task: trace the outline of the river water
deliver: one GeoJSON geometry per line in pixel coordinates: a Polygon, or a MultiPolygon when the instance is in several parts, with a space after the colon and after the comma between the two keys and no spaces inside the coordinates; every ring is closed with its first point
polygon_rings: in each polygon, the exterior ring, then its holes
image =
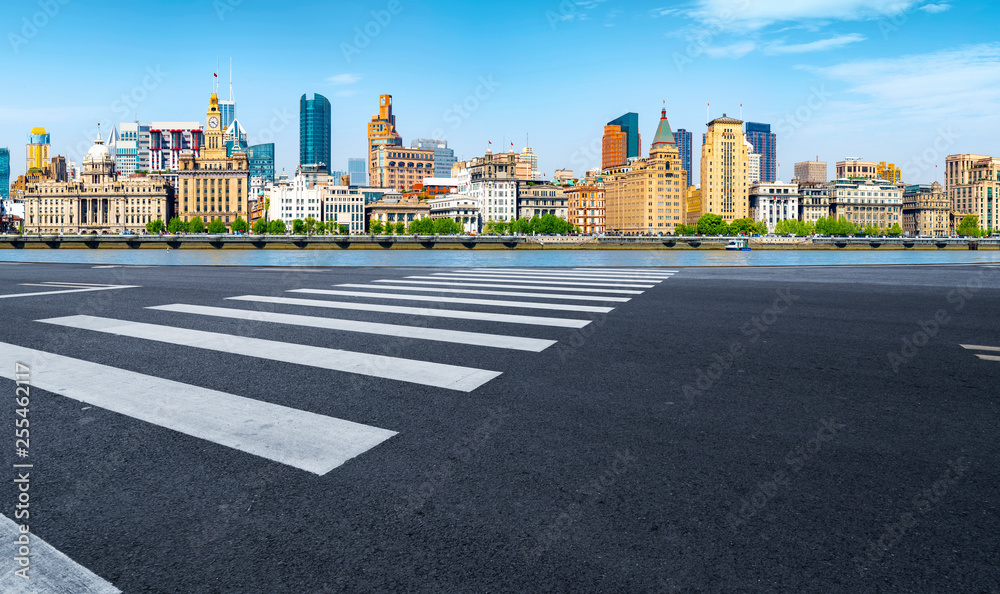
{"type": "Polygon", "coordinates": [[[1000,263],[1000,250],[965,251],[961,250],[910,250],[866,251],[766,250],[743,252],[679,250],[498,250],[470,251],[448,250],[265,250],[182,250],[142,249],[86,250],[0,249],[0,262],[38,262],[138,265],[297,266],[431,266],[452,267],[475,266],[498,267],[521,266],[531,267],[614,266],[668,267],[679,266],[776,266],[977,263],[1000,263]]]}

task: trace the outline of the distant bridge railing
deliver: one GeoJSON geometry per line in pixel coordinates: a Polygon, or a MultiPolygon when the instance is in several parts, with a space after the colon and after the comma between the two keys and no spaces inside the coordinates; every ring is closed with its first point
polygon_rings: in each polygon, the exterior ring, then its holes
{"type": "Polygon", "coordinates": [[[431,248],[437,245],[461,246],[472,249],[480,245],[498,245],[513,249],[526,241],[526,237],[514,236],[411,235],[232,235],[228,234],[138,235],[0,235],[0,244],[6,243],[17,249],[28,246],[56,248],[67,246],[97,248],[101,246],[116,245],[138,248],[148,245],[176,249],[186,246],[209,246],[220,249],[227,246],[240,246],[261,249],[268,246],[288,246],[302,248],[319,247],[348,249],[353,245],[390,249],[396,245],[417,246],[431,248]]]}

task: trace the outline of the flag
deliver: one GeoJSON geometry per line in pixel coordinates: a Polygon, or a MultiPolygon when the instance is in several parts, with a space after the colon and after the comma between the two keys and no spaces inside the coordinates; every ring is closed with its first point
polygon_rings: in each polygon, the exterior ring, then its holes
{"type": "Polygon", "coordinates": [[[488,144],[491,145],[492,144],[491,141],[488,141],[488,144]]]}
{"type": "Polygon", "coordinates": [[[213,73],[213,75],[216,79],[218,77],[217,73],[213,73]]]}

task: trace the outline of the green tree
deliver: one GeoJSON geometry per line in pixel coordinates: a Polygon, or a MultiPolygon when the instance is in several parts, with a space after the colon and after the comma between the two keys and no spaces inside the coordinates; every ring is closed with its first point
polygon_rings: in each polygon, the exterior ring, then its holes
{"type": "Polygon", "coordinates": [[[380,220],[373,218],[369,224],[369,232],[375,235],[380,235],[384,233],[384,228],[383,224],[380,220]]]}
{"type": "Polygon", "coordinates": [[[869,237],[878,236],[880,232],[879,227],[873,224],[869,223],[869,224],[865,225],[862,230],[862,234],[869,237]]]}
{"type": "Polygon", "coordinates": [[[286,224],[280,219],[276,219],[269,222],[267,230],[269,234],[276,235],[284,235],[286,232],[286,224]]]}
{"type": "Polygon", "coordinates": [[[720,215],[712,213],[706,213],[699,218],[697,225],[697,233],[704,235],[725,235],[728,231],[728,226],[720,215]]]}
{"type": "Polygon", "coordinates": [[[195,216],[189,221],[187,226],[190,233],[201,233],[205,231],[205,225],[201,217],[195,216]]]}
{"type": "Polygon", "coordinates": [[[979,225],[979,219],[978,215],[969,215],[966,215],[956,229],[956,233],[961,236],[972,237],[978,237],[982,234],[979,225]]]}
{"type": "Polygon", "coordinates": [[[226,233],[227,229],[225,224],[218,218],[214,218],[209,224],[208,228],[208,232],[212,234],[221,234],[226,233]]]}
{"type": "Polygon", "coordinates": [[[292,222],[292,234],[297,235],[301,235],[305,233],[305,222],[301,219],[296,218],[292,222]]]}
{"type": "Polygon", "coordinates": [[[903,231],[898,223],[894,223],[887,231],[886,229],[886,234],[893,237],[897,237],[902,235],[903,231]]]}
{"type": "Polygon", "coordinates": [[[767,223],[763,221],[758,221],[754,223],[753,232],[758,235],[766,235],[768,231],[767,223]]]}
{"type": "Polygon", "coordinates": [[[181,233],[187,231],[188,225],[184,222],[178,217],[174,217],[169,220],[167,230],[171,233],[181,233]]]}
{"type": "Polygon", "coordinates": [[[429,235],[435,233],[435,221],[427,217],[421,217],[423,218],[413,220],[409,223],[407,232],[411,234],[429,235]]]}
{"type": "Polygon", "coordinates": [[[406,225],[403,221],[400,221],[396,223],[395,228],[395,234],[400,235],[404,234],[406,225]]]}
{"type": "Polygon", "coordinates": [[[306,234],[311,234],[315,232],[318,221],[312,216],[307,216],[303,222],[304,230],[306,234]]]}
{"type": "MultiPolygon", "coordinates": [[[[322,235],[327,233],[328,227],[327,223],[319,220],[316,224],[316,233],[322,235]]],[[[333,227],[336,223],[331,222],[329,227],[333,227]]]]}
{"type": "Polygon", "coordinates": [[[342,235],[350,235],[350,229],[348,225],[344,224],[337,224],[334,231],[333,227],[330,232],[336,232],[342,235]]]}
{"type": "Polygon", "coordinates": [[[162,219],[158,219],[151,221],[146,224],[146,228],[147,232],[154,234],[159,233],[164,230],[164,224],[162,219]]]}
{"type": "Polygon", "coordinates": [[[231,227],[232,231],[235,232],[246,233],[249,229],[249,225],[246,220],[241,217],[237,216],[235,220],[232,222],[231,227]]]}
{"type": "Polygon", "coordinates": [[[729,233],[733,235],[746,234],[750,234],[754,227],[754,220],[747,218],[741,218],[733,221],[729,226],[729,233]]]}
{"type": "Polygon", "coordinates": [[[252,229],[253,233],[258,234],[264,234],[268,232],[268,223],[262,218],[254,222],[252,229]]]}

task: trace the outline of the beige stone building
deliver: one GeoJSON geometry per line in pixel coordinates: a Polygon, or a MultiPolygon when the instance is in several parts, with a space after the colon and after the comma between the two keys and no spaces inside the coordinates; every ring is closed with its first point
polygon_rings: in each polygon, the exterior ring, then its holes
{"type": "Polygon", "coordinates": [[[749,187],[749,154],[742,127],[744,121],[729,117],[725,115],[708,123],[708,129],[702,149],[701,164],[701,176],[702,208],[700,214],[711,213],[719,215],[727,222],[748,217],[749,213],[748,191],[749,187]]]}
{"type": "Polygon", "coordinates": [[[238,216],[248,221],[249,167],[247,155],[240,151],[233,152],[232,156],[227,156],[217,95],[212,93],[206,119],[207,124],[200,156],[195,157],[193,151],[183,151],[179,159],[178,173],[177,204],[178,216],[186,223],[196,216],[202,218],[206,225],[214,219],[220,219],[228,228],[238,216]]]}
{"type": "Polygon", "coordinates": [[[878,179],[877,171],[878,167],[876,163],[859,159],[848,159],[836,163],[836,179],[878,179]]]}
{"type": "Polygon", "coordinates": [[[157,176],[134,176],[120,180],[116,176],[114,161],[107,147],[99,136],[84,158],[80,178],[70,182],[42,179],[26,185],[24,191],[25,213],[25,232],[45,234],[72,233],[92,233],[103,234],[142,233],[146,232],[146,223],[159,219],[166,223],[174,209],[174,189],[167,180],[157,176]]]}
{"type": "Polygon", "coordinates": [[[395,224],[402,221],[407,227],[411,221],[430,216],[430,207],[427,201],[420,200],[415,196],[392,195],[384,197],[378,201],[365,207],[367,221],[377,220],[384,224],[395,224]]]}
{"type": "Polygon", "coordinates": [[[827,163],[819,161],[818,158],[814,161],[807,161],[795,163],[794,168],[794,176],[797,181],[801,183],[827,183],[827,163]]]}
{"type": "Polygon", "coordinates": [[[951,208],[950,201],[945,194],[941,185],[937,181],[929,185],[918,185],[908,186],[903,196],[902,211],[902,229],[912,236],[930,236],[941,237],[951,235],[953,230],[951,222],[951,208]]]}
{"type": "Polygon", "coordinates": [[[602,182],[594,181],[589,183],[581,180],[580,184],[566,189],[565,194],[567,198],[568,216],[567,221],[580,228],[582,234],[604,234],[606,226],[605,221],[606,213],[605,189],[602,182]]]}
{"type": "Polygon", "coordinates": [[[673,234],[676,226],[686,222],[686,205],[687,175],[681,165],[679,152],[664,109],[647,159],[634,159],[629,165],[608,169],[604,173],[605,189],[606,225],[608,231],[633,235],[673,234]]]}
{"type": "Polygon", "coordinates": [[[420,149],[388,145],[377,145],[373,150],[372,170],[370,168],[370,183],[375,187],[391,188],[401,192],[411,191],[416,185],[422,184],[423,180],[434,175],[434,149],[420,149]]]}
{"type": "Polygon", "coordinates": [[[998,202],[1000,202],[1000,158],[976,154],[957,154],[946,157],[945,178],[945,196],[950,202],[950,206],[957,216],[972,214],[979,216],[979,222],[981,230],[996,229],[1000,226],[1000,214],[998,214],[998,202]]]}
{"type": "Polygon", "coordinates": [[[553,215],[568,221],[568,211],[567,198],[564,188],[555,184],[518,180],[517,200],[518,218],[530,219],[535,216],[553,215]]]}
{"type": "Polygon", "coordinates": [[[862,228],[867,225],[873,225],[882,229],[888,229],[894,224],[902,225],[901,213],[902,207],[902,192],[895,184],[869,179],[839,179],[829,184],[830,216],[836,219],[842,217],[862,228]]]}
{"type": "Polygon", "coordinates": [[[687,225],[693,226],[697,225],[698,220],[703,213],[702,206],[702,190],[693,185],[689,185],[687,189],[687,225]]]}
{"type": "Polygon", "coordinates": [[[830,218],[830,193],[828,185],[824,182],[799,182],[799,219],[803,222],[811,222],[815,223],[819,218],[830,218]]]}

